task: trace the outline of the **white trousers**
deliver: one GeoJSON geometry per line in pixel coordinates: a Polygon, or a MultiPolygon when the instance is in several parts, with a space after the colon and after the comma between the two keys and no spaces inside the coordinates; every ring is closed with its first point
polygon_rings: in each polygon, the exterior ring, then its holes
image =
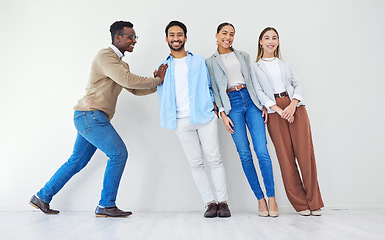
{"type": "Polygon", "coordinates": [[[190,124],[189,118],[185,118],[177,119],[177,126],[175,132],[181,143],[187,158],[191,167],[192,175],[195,183],[201,195],[202,199],[205,203],[215,200],[219,202],[223,201],[227,201],[227,192],[225,172],[220,153],[219,147],[217,118],[214,116],[212,120],[205,124],[190,124]],[[209,180],[204,168],[203,160],[204,156],[210,167],[210,172],[215,192],[215,196],[210,186],[209,180]]]}

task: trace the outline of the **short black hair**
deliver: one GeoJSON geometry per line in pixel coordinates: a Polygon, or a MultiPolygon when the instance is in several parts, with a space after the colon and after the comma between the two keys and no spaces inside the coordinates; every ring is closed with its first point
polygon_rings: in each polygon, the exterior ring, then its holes
{"type": "Polygon", "coordinates": [[[219,33],[221,29],[225,26],[229,26],[228,25],[232,27],[233,27],[235,33],[235,28],[231,23],[225,22],[223,23],[221,23],[217,28],[217,33],[219,33]]]}
{"type": "Polygon", "coordinates": [[[113,44],[114,40],[114,39],[116,35],[121,35],[124,28],[125,27],[133,28],[133,24],[131,22],[125,21],[116,21],[110,26],[110,30],[112,41],[113,44]]]}
{"type": "Polygon", "coordinates": [[[184,32],[185,37],[187,37],[187,27],[181,22],[174,20],[175,21],[171,21],[166,27],[165,30],[166,38],[168,35],[168,29],[171,27],[175,26],[179,26],[184,32]]]}

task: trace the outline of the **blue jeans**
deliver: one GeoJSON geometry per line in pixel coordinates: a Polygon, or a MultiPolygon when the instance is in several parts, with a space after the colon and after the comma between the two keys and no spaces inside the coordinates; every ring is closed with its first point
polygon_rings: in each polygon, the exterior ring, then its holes
{"type": "Polygon", "coordinates": [[[232,91],[228,93],[231,105],[231,109],[228,115],[234,124],[232,136],[239,154],[244,172],[253,191],[258,200],[264,198],[264,195],[260,186],[258,178],[253,161],[247,134],[246,125],[249,130],[256,155],[258,159],[260,170],[262,174],[263,180],[266,190],[266,195],[269,197],[274,197],[275,195],[273,173],[271,159],[267,147],[266,132],[262,113],[254,104],[246,88],[244,88],[238,91],[232,91]]]}
{"type": "Polygon", "coordinates": [[[103,152],[109,157],[105,171],[102,191],[99,205],[105,207],[115,207],[116,196],[121,178],[128,156],[128,152],[124,143],[103,111],[75,111],[74,116],[74,123],[78,132],[73,151],[71,157],[62,165],[45,185],[36,195],[43,201],[49,204],[54,195],[67,183],[70,178],[86,166],[98,147],[103,152]]]}

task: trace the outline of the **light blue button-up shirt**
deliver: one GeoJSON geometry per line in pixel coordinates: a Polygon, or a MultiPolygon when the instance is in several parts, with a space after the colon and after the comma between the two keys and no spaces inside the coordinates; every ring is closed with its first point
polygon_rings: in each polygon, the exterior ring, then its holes
{"type": "MultiPolygon", "coordinates": [[[[203,124],[209,122],[215,115],[213,108],[214,97],[212,93],[208,71],[206,66],[205,59],[201,56],[190,53],[192,52],[187,51],[186,59],[188,67],[188,79],[190,107],[190,124],[203,124]]],[[[175,68],[174,59],[170,54],[166,60],[161,63],[168,63],[168,66],[163,84],[157,88],[160,110],[160,119],[162,128],[176,129],[176,108],[175,85],[175,68]]]]}

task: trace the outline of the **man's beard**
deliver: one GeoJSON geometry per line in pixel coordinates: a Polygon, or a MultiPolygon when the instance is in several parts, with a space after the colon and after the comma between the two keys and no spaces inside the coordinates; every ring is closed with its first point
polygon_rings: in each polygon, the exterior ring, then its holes
{"type": "Polygon", "coordinates": [[[176,48],[175,49],[171,43],[168,43],[169,47],[174,51],[179,51],[184,48],[185,42],[184,42],[179,46],[181,47],[176,48]]]}

